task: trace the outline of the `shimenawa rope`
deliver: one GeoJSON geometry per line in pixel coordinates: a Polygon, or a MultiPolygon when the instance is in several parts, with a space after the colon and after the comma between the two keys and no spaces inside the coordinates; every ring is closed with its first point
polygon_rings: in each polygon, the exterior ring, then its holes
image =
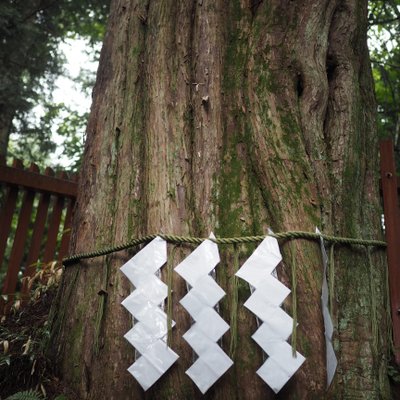
{"type": "MultiPolygon", "coordinates": [[[[179,236],[161,233],[149,235],[133,239],[123,244],[109,247],[99,250],[86,253],[75,254],[62,260],[65,267],[76,263],[83,259],[92,258],[109,254],[151,241],[158,236],[170,243],[179,244],[187,243],[192,244],[201,244],[206,238],[193,237],[189,236],[179,236]]],[[[321,236],[326,241],[334,244],[372,246],[381,247],[388,246],[384,241],[360,239],[354,238],[339,237],[309,232],[297,231],[289,231],[280,233],[272,233],[268,235],[277,239],[288,240],[298,239],[315,240],[320,240],[321,236]]],[[[261,242],[267,235],[259,235],[255,236],[250,236],[226,238],[207,238],[220,245],[230,245],[246,243],[261,242]]]]}

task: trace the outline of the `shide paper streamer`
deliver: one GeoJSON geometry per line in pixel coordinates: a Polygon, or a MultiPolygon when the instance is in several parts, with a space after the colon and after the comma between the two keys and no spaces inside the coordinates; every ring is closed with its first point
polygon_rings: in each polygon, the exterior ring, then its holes
{"type": "Polygon", "coordinates": [[[167,296],[168,287],[154,274],[167,262],[167,244],[161,237],[157,237],[131,259],[120,268],[136,289],[121,304],[132,314],[137,321],[129,332],[124,336],[136,349],[142,355],[128,369],[145,391],[149,389],[172,365],[178,359],[178,355],[169,348],[166,343],[167,325],[167,316],[159,306],[167,296]]]}
{"type": "MultiPolygon", "coordinates": [[[[328,305],[329,293],[327,281],[327,274],[328,258],[324,244],[323,236],[320,236],[320,243],[322,256],[323,266],[323,277],[321,298],[323,318],[324,322],[325,332],[326,352],[327,374],[327,387],[329,387],[334,377],[337,366],[337,359],[333,347],[332,343],[333,329],[333,325],[331,317],[329,312],[328,305]]],[[[316,227],[316,233],[321,235],[321,233],[316,227]]]]}
{"type": "Polygon", "coordinates": [[[195,321],[191,328],[184,334],[184,338],[197,354],[198,358],[186,373],[195,383],[203,394],[229,369],[233,362],[216,343],[229,328],[228,324],[221,318],[214,308],[225,293],[222,289],[209,274],[220,261],[218,246],[210,240],[206,240],[194,250],[194,251],[175,268],[176,272],[184,278],[192,288],[180,302],[195,321]]]}
{"type": "Polygon", "coordinates": [[[275,269],[282,259],[277,240],[268,235],[235,275],[247,281],[255,290],[244,305],[264,322],[252,337],[269,356],[265,363],[258,369],[257,373],[277,394],[281,389],[304,362],[305,358],[298,352],[293,357],[292,347],[286,342],[292,332],[293,322],[292,318],[279,307],[291,291],[273,276],[275,269]]]}

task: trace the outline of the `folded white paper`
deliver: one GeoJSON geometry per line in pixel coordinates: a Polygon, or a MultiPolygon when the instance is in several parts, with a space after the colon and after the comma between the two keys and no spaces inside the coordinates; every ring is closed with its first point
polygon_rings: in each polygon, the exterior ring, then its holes
{"type": "Polygon", "coordinates": [[[215,267],[219,263],[220,259],[217,245],[213,242],[209,240],[205,240],[188,256],[175,268],[175,271],[193,287],[195,287],[196,282],[202,278],[206,277],[215,267]]]}
{"type": "MultiPolygon", "coordinates": [[[[127,369],[145,390],[151,387],[172,365],[178,359],[178,355],[169,348],[165,342],[167,331],[167,316],[160,306],[167,296],[168,288],[159,278],[154,275],[167,262],[167,244],[162,238],[157,237],[131,259],[120,268],[136,288],[121,304],[134,316],[136,322],[131,330],[126,333],[124,337],[131,343],[142,356],[127,369]]],[[[172,321],[172,327],[176,323],[172,321]]]]}
{"type": "Polygon", "coordinates": [[[333,331],[333,325],[331,317],[329,311],[328,306],[329,292],[327,280],[327,274],[328,258],[324,244],[324,241],[320,231],[316,227],[316,233],[320,235],[320,244],[322,256],[323,266],[323,276],[321,298],[322,309],[325,331],[326,353],[327,375],[327,387],[329,387],[332,381],[336,371],[337,365],[337,359],[333,347],[332,343],[333,331]]]}
{"type": "Polygon", "coordinates": [[[236,275],[245,280],[255,289],[244,305],[258,317],[263,323],[252,337],[269,356],[267,360],[259,369],[257,373],[277,394],[281,389],[302,364],[305,359],[298,351],[294,357],[291,346],[286,342],[292,332],[293,324],[293,319],[279,307],[291,291],[277,279],[275,268],[282,259],[277,240],[268,235],[238,271],[236,275]]]}
{"type": "Polygon", "coordinates": [[[212,240],[206,240],[191,253],[191,254],[176,267],[175,271],[185,279],[192,288],[180,301],[183,306],[196,322],[183,336],[199,357],[186,373],[195,383],[203,394],[229,369],[233,362],[216,343],[230,327],[213,308],[225,294],[222,289],[209,274],[220,261],[218,247],[212,240]]]}
{"type": "Polygon", "coordinates": [[[278,243],[274,237],[267,236],[242,266],[235,275],[243,279],[256,288],[273,272],[282,259],[278,243]]]}
{"type": "Polygon", "coordinates": [[[267,361],[258,369],[257,374],[275,391],[273,392],[278,393],[291,377],[301,366],[306,359],[301,354],[297,352],[296,357],[293,357],[292,348],[287,342],[281,342],[276,345],[273,354],[268,357],[267,361]]]}

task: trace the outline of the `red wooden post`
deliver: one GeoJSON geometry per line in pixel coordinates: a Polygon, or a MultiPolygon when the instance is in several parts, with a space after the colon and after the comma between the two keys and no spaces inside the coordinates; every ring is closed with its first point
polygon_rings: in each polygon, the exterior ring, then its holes
{"type": "Polygon", "coordinates": [[[64,206],[64,197],[57,197],[54,203],[47,236],[47,242],[45,248],[43,259],[43,263],[46,264],[50,262],[55,260],[55,254],[57,243],[57,238],[60,224],[61,220],[62,211],[64,206]]]}
{"type": "MultiPolygon", "coordinates": [[[[72,222],[73,213],[75,205],[76,198],[72,196],[69,200],[66,214],[65,219],[62,238],[58,254],[58,259],[61,264],[63,259],[65,257],[68,251],[69,242],[70,242],[72,222]]],[[[71,181],[78,182],[78,177],[77,173],[70,176],[71,181]]]]}
{"type": "Polygon", "coordinates": [[[70,199],[69,202],[66,214],[63,230],[63,234],[58,254],[58,258],[59,262],[62,262],[63,257],[67,254],[71,231],[71,226],[72,214],[75,203],[75,199],[70,199]]]}
{"type": "MultiPolygon", "coordinates": [[[[0,270],[2,265],[8,238],[11,230],[11,226],[18,195],[18,187],[13,185],[9,187],[6,200],[3,208],[0,215],[1,226],[0,227],[0,270]]],[[[13,161],[13,168],[23,168],[23,165],[21,161],[17,159],[13,161]]],[[[2,174],[0,168],[0,181],[4,181],[2,174]]]]}
{"type": "Polygon", "coordinates": [[[387,254],[389,273],[389,285],[391,301],[391,310],[393,329],[393,336],[395,359],[396,363],[400,366],[400,214],[398,198],[398,189],[393,144],[392,140],[383,140],[380,145],[381,184],[382,188],[384,206],[385,228],[385,232],[387,244],[387,254]]]}
{"type": "MultiPolygon", "coordinates": [[[[52,261],[56,260],[55,254],[56,250],[57,242],[57,238],[61,221],[62,213],[64,207],[64,203],[65,199],[64,196],[57,196],[53,204],[53,208],[47,235],[48,236],[43,258],[43,262],[46,264],[52,261]]],[[[65,175],[61,174],[59,175],[61,178],[65,178],[65,175]]]]}

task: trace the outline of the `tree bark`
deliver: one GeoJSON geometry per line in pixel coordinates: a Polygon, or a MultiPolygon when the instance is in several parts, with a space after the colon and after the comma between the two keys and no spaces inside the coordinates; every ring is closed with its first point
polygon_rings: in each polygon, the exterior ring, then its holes
{"type": "MultiPolygon", "coordinates": [[[[316,225],[327,234],[373,239],[381,238],[374,94],[366,39],[367,1],[356,0],[172,1],[138,1],[114,0],[100,63],[89,125],[71,248],[73,254],[127,241],[131,237],[160,232],[206,237],[212,231],[223,237],[264,234],[269,226],[276,232],[292,230],[314,231],[316,225]]],[[[181,336],[192,324],[178,300],[187,292],[183,280],[174,274],[174,327],[173,348],[181,357],[168,373],[145,394],[126,370],[134,360],[134,351],[122,336],[131,328],[131,317],[119,303],[131,292],[126,279],[118,270],[133,252],[120,252],[67,267],[59,294],[57,318],[53,322],[53,342],[62,378],[85,399],[186,399],[203,397],[183,372],[193,363],[192,351],[181,336]],[[101,288],[109,295],[98,295],[101,288]]],[[[305,240],[295,240],[298,288],[298,349],[308,359],[280,393],[281,399],[344,398],[374,399],[388,397],[386,376],[387,332],[384,252],[373,251],[373,269],[368,268],[366,249],[335,246],[334,342],[339,364],[333,385],[326,391],[325,345],[320,302],[322,267],[319,245],[305,240]]],[[[242,306],[250,293],[242,281],[239,288],[239,338],[234,365],[204,397],[222,399],[249,399],[274,398],[274,393],[254,374],[262,362],[262,351],[250,336],[256,329],[255,317],[242,306]]],[[[219,311],[229,324],[232,291],[233,249],[221,246],[222,262],[218,269],[218,282],[227,292],[219,311]]],[[[282,280],[290,286],[292,246],[282,244],[284,261],[278,270],[282,280]]],[[[192,249],[180,245],[173,261],[175,266],[192,249]]],[[[243,263],[255,248],[240,245],[240,258],[243,263]]],[[[229,332],[223,337],[222,346],[228,351],[229,332]]]]}

